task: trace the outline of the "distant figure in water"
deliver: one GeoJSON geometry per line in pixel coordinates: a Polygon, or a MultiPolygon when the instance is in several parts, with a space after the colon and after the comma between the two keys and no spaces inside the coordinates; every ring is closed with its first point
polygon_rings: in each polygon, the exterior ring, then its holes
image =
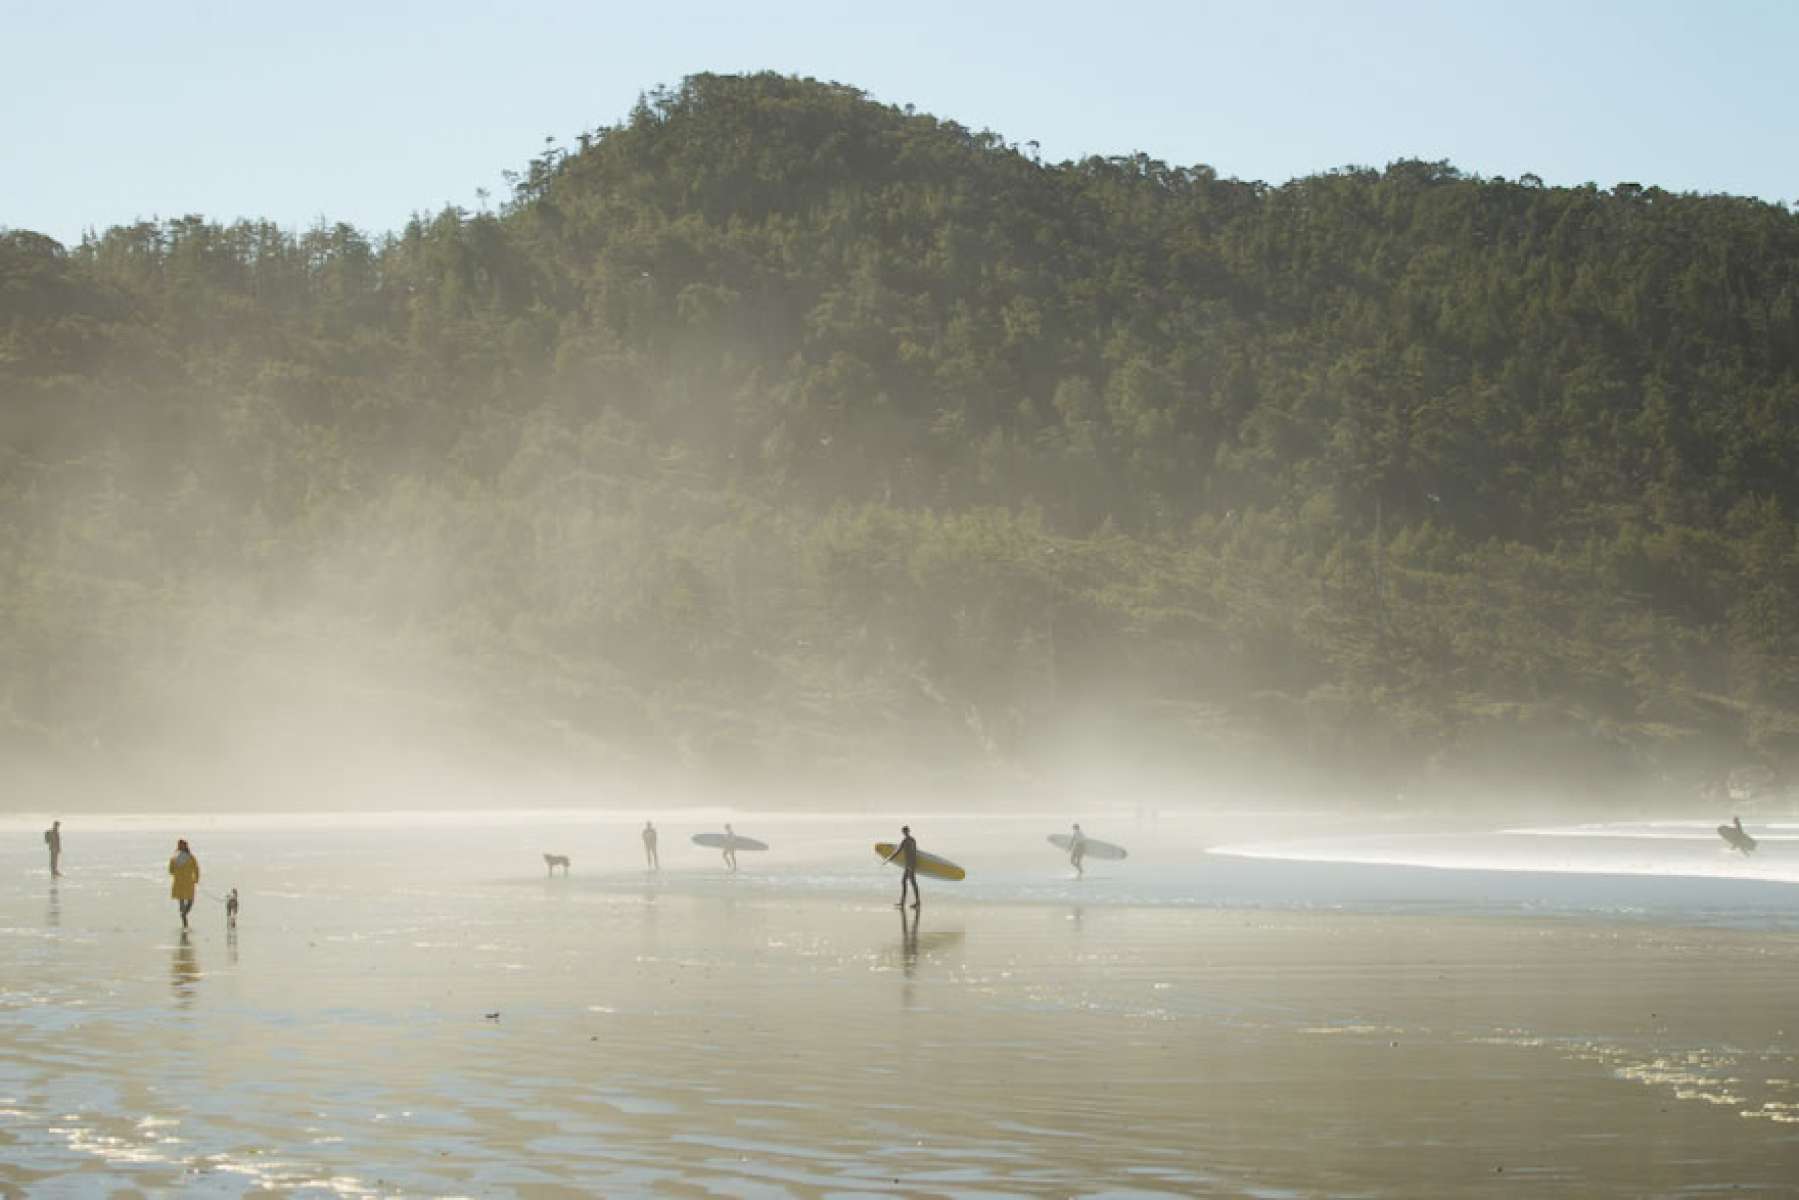
{"type": "Polygon", "coordinates": [[[897,858],[901,860],[903,869],[900,899],[896,907],[904,910],[908,884],[911,889],[914,909],[920,908],[920,898],[916,876],[917,856],[916,841],[910,833],[909,826],[902,826],[902,841],[883,862],[891,862],[897,858]]]}
{"type": "Polygon", "coordinates": [[[658,841],[658,833],[651,822],[646,821],[642,836],[647,868],[651,870],[659,870],[658,841]]]}
{"type": "Polygon", "coordinates": [[[1077,876],[1084,877],[1083,861],[1086,853],[1086,839],[1079,825],[1075,823],[1072,827],[1072,833],[1070,839],[1070,857],[1071,863],[1077,872],[1077,876]]]}
{"type": "Polygon", "coordinates": [[[728,823],[724,826],[725,834],[725,840],[723,850],[723,859],[729,870],[735,872],[738,868],[736,857],[736,838],[732,826],[728,823]]]}
{"type": "Polygon", "coordinates": [[[43,838],[48,850],[51,876],[55,878],[60,877],[59,862],[62,847],[60,831],[60,820],[56,820],[50,829],[44,832],[43,838]]]}
{"type": "Polygon", "coordinates": [[[227,896],[225,908],[227,925],[229,929],[236,929],[240,905],[237,888],[232,888],[227,896]]]}
{"type": "Polygon", "coordinates": [[[1717,828],[1719,835],[1733,848],[1739,851],[1746,857],[1756,849],[1757,841],[1744,830],[1739,817],[1733,817],[1732,825],[1722,825],[1717,828]]]}
{"type": "Polygon", "coordinates": [[[201,870],[185,839],[179,839],[176,853],[169,862],[168,869],[172,878],[171,897],[179,902],[179,911],[184,931],[188,927],[188,917],[195,900],[196,890],[201,877],[201,870]]]}

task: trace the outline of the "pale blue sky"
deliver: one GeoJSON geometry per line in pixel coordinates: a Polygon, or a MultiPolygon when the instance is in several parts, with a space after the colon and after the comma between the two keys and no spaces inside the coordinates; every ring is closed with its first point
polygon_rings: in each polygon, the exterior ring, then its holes
{"type": "Polygon", "coordinates": [[[831,79],[1021,142],[1036,139],[1046,160],[1141,150],[1176,164],[1210,163],[1223,175],[1276,182],[1345,164],[1447,158],[1471,173],[1512,176],[1532,170],[1551,183],[1640,181],[1677,190],[1724,191],[1799,202],[1799,2],[1751,0],[1717,3],[1208,3],[991,3],[914,0],[861,15],[854,3],[507,4],[460,0],[266,5],[188,0],[0,0],[0,27],[10,45],[0,83],[0,224],[76,241],[82,230],[154,215],[267,216],[292,227],[323,216],[379,232],[450,201],[472,206],[478,186],[501,193],[500,175],[557,138],[622,119],[640,91],[694,72],[770,69],[831,79]]]}

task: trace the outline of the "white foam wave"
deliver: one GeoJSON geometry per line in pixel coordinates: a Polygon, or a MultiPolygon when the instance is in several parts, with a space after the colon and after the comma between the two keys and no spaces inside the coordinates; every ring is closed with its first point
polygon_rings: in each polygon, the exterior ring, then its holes
{"type": "MultiPolygon", "coordinates": [[[[1582,824],[1569,826],[1520,827],[1500,830],[1501,834],[1520,837],[1695,841],[1710,844],[1717,844],[1719,823],[1698,821],[1655,821],[1582,824]]],[[[1799,822],[1752,822],[1744,827],[1758,842],[1799,841],[1799,822]]]]}
{"type": "Polygon", "coordinates": [[[1699,827],[1691,821],[1498,830],[1472,833],[1419,833],[1224,845],[1210,848],[1209,854],[1239,858],[1498,872],[1687,877],[1799,884],[1799,857],[1785,843],[1799,841],[1799,825],[1775,826],[1796,831],[1790,836],[1763,837],[1762,827],[1748,827],[1763,845],[1754,855],[1744,856],[1723,843],[1711,826],[1703,838],[1685,831],[1699,827]]]}

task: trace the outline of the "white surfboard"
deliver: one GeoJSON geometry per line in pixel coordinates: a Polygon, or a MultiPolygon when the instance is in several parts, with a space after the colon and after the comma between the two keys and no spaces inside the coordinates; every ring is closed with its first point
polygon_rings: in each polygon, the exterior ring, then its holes
{"type": "Polygon", "coordinates": [[[740,835],[727,835],[720,833],[703,833],[692,835],[691,839],[694,844],[708,848],[723,849],[729,845],[740,851],[764,851],[770,848],[767,844],[758,840],[740,835]]]}
{"type": "MultiPolygon", "coordinates": [[[[1086,857],[1099,860],[1122,860],[1128,857],[1128,852],[1120,846],[1086,836],[1084,843],[1086,857]]],[[[1072,851],[1073,836],[1065,834],[1049,835],[1048,841],[1063,851],[1072,851]]]]}

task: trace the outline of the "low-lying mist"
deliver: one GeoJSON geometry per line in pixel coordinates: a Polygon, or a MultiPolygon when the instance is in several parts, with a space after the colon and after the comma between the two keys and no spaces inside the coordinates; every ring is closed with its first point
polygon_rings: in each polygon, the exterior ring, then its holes
{"type": "Polygon", "coordinates": [[[1237,794],[1466,813],[1560,804],[1638,810],[1724,804],[1733,770],[1781,796],[1799,745],[1799,507],[1785,418],[1799,374],[1799,217],[1752,201],[1469,178],[1440,162],[1338,172],[1274,189],[1137,157],[1047,165],[993,135],[877,104],[840,85],[764,75],[695,77],[612,126],[534,158],[500,212],[423,214],[395,235],[189,218],[113,228],[69,249],[26,231],[0,232],[0,750],[24,786],[9,805],[324,807],[605,802],[628,790],[849,804],[884,793],[974,804],[1140,791],[1191,802],[1237,794]]]}

